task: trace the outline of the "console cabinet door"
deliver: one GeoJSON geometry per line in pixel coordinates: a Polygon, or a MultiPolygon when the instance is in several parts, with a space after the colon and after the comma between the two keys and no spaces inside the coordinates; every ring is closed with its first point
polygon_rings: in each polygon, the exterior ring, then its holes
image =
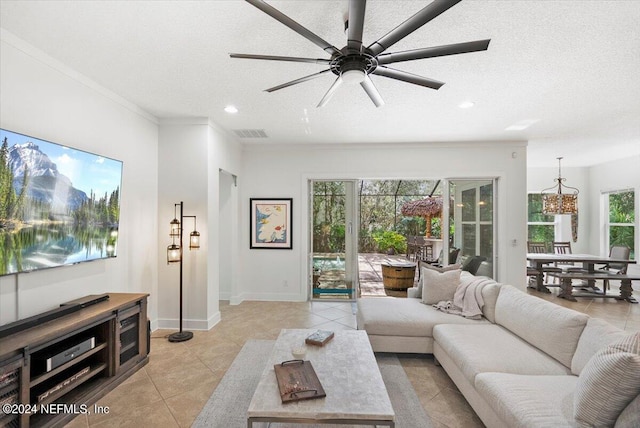
{"type": "Polygon", "coordinates": [[[140,301],[134,306],[118,311],[116,319],[116,344],[115,362],[116,372],[127,369],[131,366],[135,366],[139,362],[146,357],[148,353],[147,344],[147,332],[146,301],[140,301]]]}

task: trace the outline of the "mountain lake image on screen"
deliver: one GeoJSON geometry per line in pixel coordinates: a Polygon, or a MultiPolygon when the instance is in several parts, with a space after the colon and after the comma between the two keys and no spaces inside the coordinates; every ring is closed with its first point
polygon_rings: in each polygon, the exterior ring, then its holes
{"type": "Polygon", "coordinates": [[[0,275],[5,275],[54,267],[116,256],[120,210],[120,197],[123,162],[10,131],[0,128],[0,260],[0,275]]]}

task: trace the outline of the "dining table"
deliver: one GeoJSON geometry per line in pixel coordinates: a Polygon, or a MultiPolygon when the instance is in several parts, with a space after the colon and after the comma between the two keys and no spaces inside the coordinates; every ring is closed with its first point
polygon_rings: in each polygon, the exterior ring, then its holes
{"type": "MultiPolygon", "coordinates": [[[[587,281],[587,288],[592,289],[594,295],[598,295],[601,297],[607,297],[605,289],[600,293],[595,284],[596,280],[608,279],[612,280],[621,279],[624,287],[621,287],[621,297],[628,301],[631,291],[631,279],[637,279],[628,275],[621,276],[609,271],[598,268],[598,266],[605,266],[610,264],[623,265],[636,264],[635,260],[615,258],[608,256],[599,256],[588,254],[527,253],[527,259],[531,266],[537,272],[535,276],[535,289],[542,292],[551,293],[544,281],[544,277],[546,273],[552,276],[556,276],[565,281],[565,284],[571,284],[571,279],[582,279],[587,281]],[[547,265],[558,263],[564,264],[573,262],[574,266],[570,266],[564,265],[564,269],[559,270],[546,269],[547,265]]],[[[571,300],[572,295],[570,290],[568,291],[563,289],[559,298],[568,295],[571,300]]]]}

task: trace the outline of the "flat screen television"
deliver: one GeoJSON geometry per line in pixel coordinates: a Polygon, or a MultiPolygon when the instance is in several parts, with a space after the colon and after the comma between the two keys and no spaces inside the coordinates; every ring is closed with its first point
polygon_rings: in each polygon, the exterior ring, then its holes
{"type": "Polygon", "coordinates": [[[0,128],[0,275],[7,275],[107,258],[116,257],[117,249],[122,171],[123,162],[0,128]]]}

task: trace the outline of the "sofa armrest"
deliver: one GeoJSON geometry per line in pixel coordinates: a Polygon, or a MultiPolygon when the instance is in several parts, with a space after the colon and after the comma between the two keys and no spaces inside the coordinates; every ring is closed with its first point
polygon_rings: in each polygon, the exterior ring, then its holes
{"type": "Polygon", "coordinates": [[[418,287],[412,287],[407,289],[407,298],[417,298],[421,299],[423,297],[420,295],[418,295],[418,287]]]}

